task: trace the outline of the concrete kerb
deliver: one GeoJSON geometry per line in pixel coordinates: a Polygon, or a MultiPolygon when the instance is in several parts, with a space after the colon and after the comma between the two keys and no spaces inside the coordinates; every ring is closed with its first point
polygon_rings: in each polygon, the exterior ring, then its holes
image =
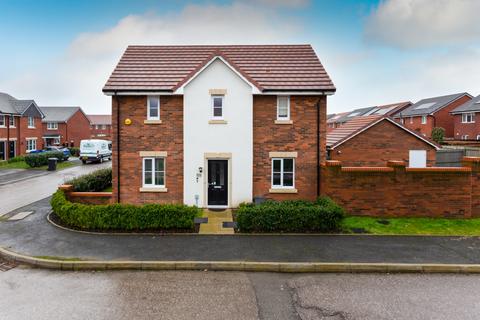
{"type": "Polygon", "coordinates": [[[0,256],[5,260],[38,268],[71,271],[96,270],[191,270],[264,272],[303,273],[480,273],[480,264],[419,264],[397,263],[333,263],[311,262],[258,262],[236,261],[73,261],[38,258],[20,254],[0,247],[0,256]]]}

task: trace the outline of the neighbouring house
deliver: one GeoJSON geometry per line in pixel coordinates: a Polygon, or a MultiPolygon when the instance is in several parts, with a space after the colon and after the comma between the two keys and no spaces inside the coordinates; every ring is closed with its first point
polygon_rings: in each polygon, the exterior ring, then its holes
{"type": "Polygon", "coordinates": [[[42,121],[43,127],[43,138],[45,146],[56,145],[60,145],[68,147],[79,147],[81,139],[90,139],[90,121],[80,107],[70,106],[60,106],[58,107],[40,107],[45,116],[42,121]]]}
{"type": "Polygon", "coordinates": [[[111,140],[111,135],[112,115],[88,115],[90,122],[90,137],[93,139],[100,139],[111,140]]]}
{"type": "Polygon", "coordinates": [[[340,160],[343,166],[366,167],[383,167],[389,160],[399,160],[404,161],[411,167],[418,167],[435,166],[436,152],[439,148],[439,146],[425,137],[406,128],[389,117],[382,115],[368,115],[358,117],[335,129],[327,134],[327,142],[328,160],[340,160]]]}
{"type": "Polygon", "coordinates": [[[129,46],[103,89],[104,93],[112,97],[113,177],[113,200],[124,203],[182,203],[214,208],[236,207],[243,202],[249,202],[256,197],[279,199],[315,199],[319,194],[320,164],[326,161],[326,114],[327,96],[333,94],[336,89],[314,51],[310,45],[233,45],[229,46],[129,46]]]}
{"type": "Polygon", "coordinates": [[[7,160],[16,156],[24,154],[34,150],[42,148],[41,140],[42,134],[42,127],[41,122],[44,115],[37,105],[34,100],[19,100],[6,93],[0,93],[0,160],[7,160]]]}
{"type": "Polygon", "coordinates": [[[444,129],[446,138],[454,138],[454,117],[450,112],[461,105],[472,99],[471,95],[467,93],[459,93],[450,95],[429,98],[423,99],[394,115],[395,119],[409,129],[416,131],[425,136],[430,138],[431,136],[432,129],[436,127],[440,127],[444,129]]]}
{"type": "Polygon", "coordinates": [[[409,101],[401,102],[384,105],[355,109],[356,110],[330,115],[327,119],[327,133],[339,127],[351,120],[357,117],[361,116],[376,115],[380,115],[391,116],[399,112],[413,104],[409,101]]]}
{"type": "Polygon", "coordinates": [[[455,140],[480,140],[480,94],[478,96],[454,109],[451,112],[454,118],[454,136],[455,140]]]}

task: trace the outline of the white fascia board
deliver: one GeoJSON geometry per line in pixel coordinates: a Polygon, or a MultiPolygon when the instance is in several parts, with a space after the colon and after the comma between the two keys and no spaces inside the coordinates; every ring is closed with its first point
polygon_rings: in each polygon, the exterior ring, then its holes
{"type": "Polygon", "coordinates": [[[109,91],[103,93],[107,96],[116,96],[114,95],[121,96],[140,96],[151,95],[155,96],[164,95],[178,95],[174,93],[166,91],[125,91],[119,92],[109,91]]]}
{"type": "Polygon", "coordinates": [[[310,95],[332,95],[336,92],[324,91],[269,91],[267,92],[262,92],[258,94],[263,95],[291,95],[289,96],[296,95],[303,95],[301,96],[310,95]]]}
{"type": "Polygon", "coordinates": [[[238,76],[252,88],[252,94],[260,94],[261,92],[256,86],[249,81],[240,73],[234,68],[224,59],[220,56],[215,56],[198,71],[188,80],[180,87],[173,93],[176,94],[183,94],[184,88],[187,85],[193,80],[210,65],[217,59],[219,59],[226,65],[238,76]]]}

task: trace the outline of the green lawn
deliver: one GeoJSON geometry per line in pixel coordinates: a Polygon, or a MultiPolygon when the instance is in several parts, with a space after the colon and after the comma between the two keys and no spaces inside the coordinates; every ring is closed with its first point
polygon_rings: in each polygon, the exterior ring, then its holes
{"type": "Polygon", "coordinates": [[[360,233],[363,231],[368,234],[404,235],[447,235],[470,236],[480,236],[480,218],[468,219],[423,218],[385,218],[363,217],[346,217],[342,223],[343,231],[349,233],[360,233]]]}
{"type": "Polygon", "coordinates": [[[104,192],[112,192],[112,186],[111,186],[109,187],[108,187],[101,191],[104,192]]]}
{"type": "MultiPolygon", "coordinates": [[[[17,161],[19,162],[5,163],[0,164],[0,170],[3,169],[22,169],[41,170],[46,170],[48,167],[48,165],[43,166],[34,168],[29,167],[24,161],[17,161]]],[[[69,161],[66,161],[62,162],[58,162],[57,165],[57,170],[61,170],[67,168],[78,165],[78,163],[73,162],[69,161]]]]}

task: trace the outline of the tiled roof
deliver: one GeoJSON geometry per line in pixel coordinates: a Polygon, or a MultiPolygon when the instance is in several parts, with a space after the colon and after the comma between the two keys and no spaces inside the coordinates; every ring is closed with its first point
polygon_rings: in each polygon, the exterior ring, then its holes
{"type": "Polygon", "coordinates": [[[478,96],[467,102],[452,110],[451,114],[466,112],[480,112],[480,95],[478,95],[478,96]]]}
{"type": "Polygon", "coordinates": [[[36,107],[36,104],[34,100],[19,100],[10,95],[9,94],[0,92],[0,113],[19,114],[23,114],[27,108],[28,109],[33,103],[36,107]]]}
{"type": "Polygon", "coordinates": [[[323,91],[334,92],[335,88],[330,78],[310,45],[232,45],[230,46],[129,46],[124,53],[103,89],[104,92],[122,91],[174,91],[187,81],[216,56],[220,56],[238,72],[261,91],[273,91],[280,90],[323,91]]]}
{"type": "Polygon", "coordinates": [[[466,95],[470,96],[469,94],[464,92],[465,93],[460,93],[442,96],[423,99],[419,101],[407,108],[401,111],[395,115],[395,118],[404,117],[416,116],[427,115],[434,113],[439,110],[445,107],[454,101],[466,95]]]}
{"type": "Polygon", "coordinates": [[[111,125],[112,121],[112,116],[110,115],[87,115],[88,119],[89,119],[91,124],[94,125],[111,125]]]}
{"type": "Polygon", "coordinates": [[[66,107],[40,107],[40,108],[45,115],[45,118],[41,121],[44,122],[66,122],[76,112],[80,109],[81,111],[80,107],[68,106],[66,107]]]}
{"type": "Polygon", "coordinates": [[[390,116],[407,107],[411,105],[412,103],[408,101],[400,102],[384,105],[354,109],[353,111],[341,113],[338,114],[334,117],[329,118],[326,123],[344,123],[349,121],[359,116],[376,115],[381,115],[390,116]]]}
{"type": "Polygon", "coordinates": [[[374,122],[374,121],[378,120],[382,117],[378,115],[372,115],[370,116],[362,116],[356,117],[343,125],[333,130],[327,134],[327,146],[331,147],[347,138],[358,131],[374,122]]]}

